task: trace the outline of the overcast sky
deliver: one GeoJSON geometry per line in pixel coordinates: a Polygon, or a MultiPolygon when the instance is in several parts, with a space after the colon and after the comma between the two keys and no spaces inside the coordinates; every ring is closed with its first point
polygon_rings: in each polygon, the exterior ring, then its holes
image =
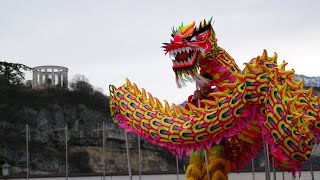
{"type": "MultiPolygon", "coordinates": [[[[171,60],[163,54],[162,43],[170,41],[171,28],[178,25],[182,22],[186,24],[194,21],[198,22],[213,17],[216,34],[219,46],[224,48],[235,60],[242,70],[244,63],[257,56],[262,54],[263,49],[267,49],[270,55],[277,51],[279,64],[284,60],[289,63],[288,69],[294,68],[297,74],[304,74],[310,76],[319,76],[320,54],[319,48],[320,36],[320,1],[312,0],[233,0],[210,0],[206,1],[200,0],[120,0],[114,1],[95,0],[0,0],[0,61],[6,61],[25,64],[31,67],[46,65],[57,65],[69,68],[69,80],[76,74],[84,74],[95,88],[104,88],[104,93],[108,94],[108,84],[119,86],[124,83],[126,77],[137,84],[139,88],[144,88],[160,100],[167,100],[171,103],[182,103],[195,88],[194,83],[189,83],[186,88],[178,89],[176,85],[171,60]]],[[[27,78],[31,79],[31,73],[27,73],[27,78]]]]}

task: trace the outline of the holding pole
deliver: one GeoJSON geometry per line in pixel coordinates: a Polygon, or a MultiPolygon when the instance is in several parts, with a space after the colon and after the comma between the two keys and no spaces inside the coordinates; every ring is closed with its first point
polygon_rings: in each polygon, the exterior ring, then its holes
{"type": "Polygon", "coordinates": [[[68,127],[66,123],[65,128],[65,139],[66,153],[66,160],[65,158],[66,164],[66,173],[65,171],[66,175],[66,180],[68,180],[68,143],[67,145],[68,139],[68,127]]]}
{"type": "Polygon", "coordinates": [[[263,142],[264,148],[265,164],[265,170],[266,176],[266,180],[270,180],[270,175],[269,162],[268,147],[267,143],[266,143],[264,135],[262,135],[263,142]]]}
{"type": "MultiPolygon", "coordinates": [[[[210,180],[210,174],[208,166],[208,161],[207,152],[205,148],[204,149],[204,154],[206,167],[207,175],[208,180],[210,180]]],[[[200,99],[198,99],[198,108],[202,107],[201,106],[200,99]]],[[[199,87],[197,82],[196,85],[196,90],[199,90],[199,87]]]]}
{"type": "Polygon", "coordinates": [[[27,123],[26,125],[26,166],[27,166],[26,170],[27,176],[27,180],[29,179],[29,150],[28,146],[30,145],[28,145],[29,139],[29,128],[27,123]]]}
{"type": "Polygon", "coordinates": [[[105,127],[106,129],[105,124],[105,122],[103,122],[102,132],[103,134],[103,180],[105,180],[105,173],[106,161],[105,146],[106,137],[105,132],[105,127]]]}
{"type": "Polygon", "coordinates": [[[179,180],[179,168],[178,155],[176,155],[176,162],[177,176],[177,180],[179,180]]]}
{"type": "Polygon", "coordinates": [[[206,149],[204,149],[204,153],[206,166],[207,174],[208,180],[210,180],[210,173],[208,167],[208,160],[207,153],[206,149]]]}
{"type": "Polygon", "coordinates": [[[314,180],[314,175],[312,165],[312,161],[310,157],[310,168],[312,179],[313,180],[314,180]]]}
{"type": "Polygon", "coordinates": [[[252,172],[253,180],[255,180],[255,176],[254,167],[254,160],[255,159],[251,158],[252,162],[252,172]]]}
{"type": "Polygon", "coordinates": [[[269,158],[270,156],[269,151],[269,147],[268,149],[269,146],[267,142],[265,140],[266,145],[266,149],[267,159],[267,165],[269,174],[267,175],[269,175],[269,179],[271,179],[270,174],[271,173],[270,166],[270,158],[269,158]]]}
{"type": "MultiPolygon", "coordinates": [[[[313,180],[314,180],[314,174],[312,164],[312,162],[311,155],[309,159],[310,159],[310,168],[312,179],[313,180]]],[[[318,145],[317,144],[317,138],[315,138],[314,146],[318,145]]]]}
{"type": "Polygon", "coordinates": [[[140,137],[138,134],[138,147],[139,161],[139,180],[141,180],[141,154],[140,141],[140,137]]]}
{"type": "Polygon", "coordinates": [[[128,162],[127,160],[128,167],[129,179],[132,180],[131,164],[130,159],[131,159],[130,156],[130,152],[128,138],[127,131],[125,127],[125,134],[126,144],[127,154],[127,158],[128,162]]]}

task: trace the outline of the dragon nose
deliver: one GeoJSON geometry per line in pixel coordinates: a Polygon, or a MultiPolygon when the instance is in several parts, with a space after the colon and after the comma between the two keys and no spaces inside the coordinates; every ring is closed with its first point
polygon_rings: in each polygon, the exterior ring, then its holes
{"type": "Polygon", "coordinates": [[[178,36],[175,36],[174,38],[174,42],[177,43],[181,43],[182,42],[182,38],[178,36]]]}

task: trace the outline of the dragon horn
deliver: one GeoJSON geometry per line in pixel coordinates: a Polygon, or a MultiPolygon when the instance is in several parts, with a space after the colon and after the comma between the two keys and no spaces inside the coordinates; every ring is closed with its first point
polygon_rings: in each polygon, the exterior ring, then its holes
{"type": "Polygon", "coordinates": [[[145,89],[143,87],[142,90],[142,100],[145,102],[147,102],[147,98],[145,89]]]}
{"type": "Polygon", "coordinates": [[[142,94],[141,93],[136,84],[134,83],[133,85],[134,89],[134,93],[138,95],[138,94],[142,94]]]}
{"type": "Polygon", "coordinates": [[[175,104],[174,103],[172,104],[173,110],[174,115],[178,116],[180,114],[175,104]]]}
{"type": "Polygon", "coordinates": [[[262,56],[265,60],[266,58],[267,60],[268,56],[267,50],[264,49],[262,56]]]}
{"type": "Polygon", "coordinates": [[[307,96],[312,97],[314,89],[312,86],[307,90],[304,91],[309,95],[307,96]]]}
{"type": "Polygon", "coordinates": [[[155,104],[153,96],[148,92],[149,102],[152,107],[155,107],[155,104]]]}
{"type": "Polygon", "coordinates": [[[168,102],[166,100],[164,101],[165,103],[165,113],[169,115],[172,115],[172,113],[168,102]]]}
{"type": "Polygon", "coordinates": [[[126,84],[129,90],[130,88],[131,90],[132,86],[130,81],[127,77],[126,79],[126,84]]]}
{"type": "Polygon", "coordinates": [[[186,114],[188,114],[188,111],[184,108],[181,106],[177,106],[177,107],[181,113],[185,115],[186,114]]]}
{"type": "Polygon", "coordinates": [[[209,21],[209,24],[213,23],[212,22],[213,17],[211,17],[209,21]]]}
{"type": "Polygon", "coordinates": [[[274,63],[277,64],[277,58],[278,56],[276,52],[275,52],[273,57],[272,58],[274,63]]]}
{"type": "Polygon", "coordinates": [[[279,69],[283,71],[285,71],[285,67],[288,63],[284,61],[283,62],[283,63],[279,65],[279,69]]]}
{"type": "Polygon", "coordinates": [[[156,102],[157,108],[162,111],[163,109],[163,107],[160,101],[156,98],[154,98],[156,102]]]}

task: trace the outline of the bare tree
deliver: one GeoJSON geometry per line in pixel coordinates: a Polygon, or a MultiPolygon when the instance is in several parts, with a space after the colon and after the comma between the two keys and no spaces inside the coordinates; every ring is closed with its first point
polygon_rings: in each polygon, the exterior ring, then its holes
{"type": "Polygon", "coordinates": [[[71,83],[74,82],[82,81],[85,82],[89,83],[89,82],[88,78],[84,77],[86,76],[82,74],[77,74],[75,75],[74,75],[71,81],[71,83]]]}
{"type": "Polygon", "coordinates": [[[85,76],[80,74],[76,74],[72,79],[70,83],[70,88],[74,91],[81,92],[79,93],[93,94],[93,87],[89,82],[89,81],[85,76]]]}

